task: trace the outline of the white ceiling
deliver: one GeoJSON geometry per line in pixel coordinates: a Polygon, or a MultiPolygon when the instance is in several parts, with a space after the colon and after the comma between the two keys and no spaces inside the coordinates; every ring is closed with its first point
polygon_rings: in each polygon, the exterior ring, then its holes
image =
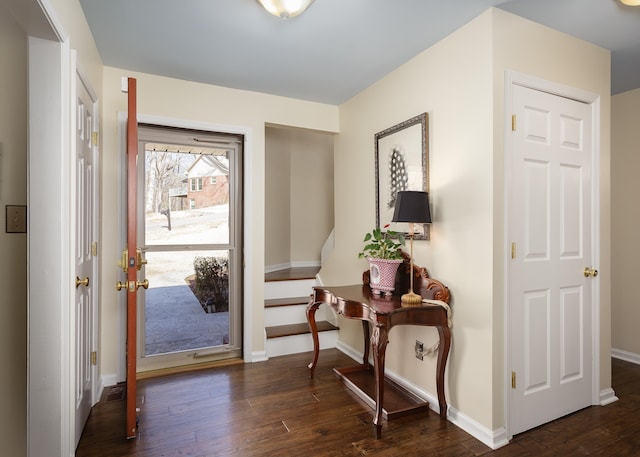
{"type": "Polygon", "coordinates": [[[612,51],[612,95],[640,87],[640,9],[623,6],[616,0],[316,0],[303,15],[286,21],[271,16],[254,0],[80,0],[104,64],[109,66],[176,78],[333,104],[340,104],[480,14],[493,5],[590,42],[612,51]]]}

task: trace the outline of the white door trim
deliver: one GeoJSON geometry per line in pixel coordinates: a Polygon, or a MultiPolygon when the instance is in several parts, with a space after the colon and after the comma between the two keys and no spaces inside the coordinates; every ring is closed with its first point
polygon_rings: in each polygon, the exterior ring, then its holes
{"type": "MultiPolygon", "coordinates": [[[[595,269],[600,263],[600,120],[600,96],[594,93],[508,70],[505,72],[504,97],[504,199],[503,204],[505,217],[503,230],[504,248],[505,255],[503,260],[505,276],[503,293],[505,298],[504,315],[504,332],[505,336],[504,355],[504,414],[508,440],[512,438],[510,427],[511,354],[511,337],[509,297],[510,275],[509,263],[510,243],[510,223],[511,217],[509,206],[511,161],[509,152],[513,149],[511,131],[511,111],[514,85],[522,86],[589,104],[591,108],[592,134],[592,146],[591,169],[593,210],[591,215],[592,235],[592,252],[595,269]]],[[[592,330],[592,354],[593,360],[592,371],[592,405],[600,405],[600,281],[593,281],[592,330]]]]}
{"type": "Polygon", "coordinates": [[[71,164],[70,145],[70,88],[71,78],[70,50],[68,41],[55,42],[29,36],[29,83],[28,220],[28,385],[27,401],[28,405],[27,452],[30,457],[55,453],[62,456],[73,456],[75,452],[74,440],[73,349],[73,329],[69,304],[74,302],[75,291],[71,284],[75,271],[69,227],[73,224],[70,211],[71,164]]]}
{"type": "Polygon", "coordinates": [[[69,40],[50,2],[42,0],[7,0],[6,5],[28,37],[28,184],[27,194],[28,212],[27,255],[28,261],[27,284],[28,293],[27,310],[27,455],[33,457],[50,454],[73,457],[75,453],[74,439],[73,364],[72,332],[69,303],[73,303],[75,294],[70,282],[75,269],[71,253],[71,241],[68,227],[72,226],[70,192],[70,117],[72,72],[69,40]]]}

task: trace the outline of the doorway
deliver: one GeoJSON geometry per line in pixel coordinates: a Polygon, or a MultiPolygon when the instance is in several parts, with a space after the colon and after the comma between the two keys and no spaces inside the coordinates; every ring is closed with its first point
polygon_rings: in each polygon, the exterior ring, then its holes
{"type": "Polygon", "coordinates": [[[510,162],[509,189],[510,262],[509,267],[509,319],[511,383],[509,406],[510,435],[516,434],[596,403],[594,391],[598,387],[597,346],[597,285],[598,239],[596,222],[598,210],[597,196],[596,125],[593,100],[580,101],[561,90],[550,91],[547,84],[533,85],[510,83],[512,124],[507,150],[510,162]]]}
{"type": "Polygon", "coordinates": [[[139,289],[137,341],[138,349],[138,372],[238,357],[242,357],[242,183],[243,135],[217,133],[139,124],[139,152],[138,183],[138,244],[144,257],[143,275],[149,282],[148,289],[139,289]]]}

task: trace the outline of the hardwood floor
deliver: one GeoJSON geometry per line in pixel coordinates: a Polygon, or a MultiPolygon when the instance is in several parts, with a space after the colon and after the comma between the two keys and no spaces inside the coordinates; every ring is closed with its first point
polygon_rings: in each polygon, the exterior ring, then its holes
{"type": "Polygon", "coordinates": [[[99,402],[93,409],[76,453],[76,457],[167,456],[309,457],[384,456],[414,457],[423,456],[533,456],[537,457],[582,455],[601,456],[640,456],[640,366],[613,359],[613,387],[620,400],[608,406],[588,408],[515,437],[509,445],[493,451],[448,421],[442,421],[435,412],[396,419],[384,424],[382,439],[376,441],[371,423],[372,411],[345,388],[333,374],[332,367],[352,364],[353,360],[334,349],[321,351],[315,379],[309,380],[306,366],[311,358],[311,353],[272,358],[267,362],[222,367],[138,381],[138,390],[141,407],[139,433],[135,440],[124,439],[125,421],[124,400],[99,402]]]}

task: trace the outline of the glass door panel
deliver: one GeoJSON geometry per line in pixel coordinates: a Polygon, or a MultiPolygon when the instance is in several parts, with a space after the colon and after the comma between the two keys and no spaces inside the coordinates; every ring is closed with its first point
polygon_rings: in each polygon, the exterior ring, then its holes
{"type": "Polygon", "coordinates": [[[241,355],[240,260],[237,255],[242,251],[235,245],[241,238],[241,225],[235,216],[242,213],[237,206],[241,203],[240,186],[241,140],[236,137],[208,137],[201,132],[162,129],[157,127],[140,126],[140,156],[144,158],[143,183],[139,206],[144,210],[141,245],[146,261],[144,277],[149,280],[149,289],[141,293],[143,299],[139,306],[139,332],[138,345],[142,370],[207,361],[202,359],[237,357],[241,355]]]}
{"type": "Polygon", "coordinates": [[[144,332],[145,356],[193,350],[228,345],[230,341],[229,314],[229,251],[170,251],[168,252],[146,252],[146,258],[148,262],[145,273],[150,285],[145,294],[145,327],[144,332]]]}

